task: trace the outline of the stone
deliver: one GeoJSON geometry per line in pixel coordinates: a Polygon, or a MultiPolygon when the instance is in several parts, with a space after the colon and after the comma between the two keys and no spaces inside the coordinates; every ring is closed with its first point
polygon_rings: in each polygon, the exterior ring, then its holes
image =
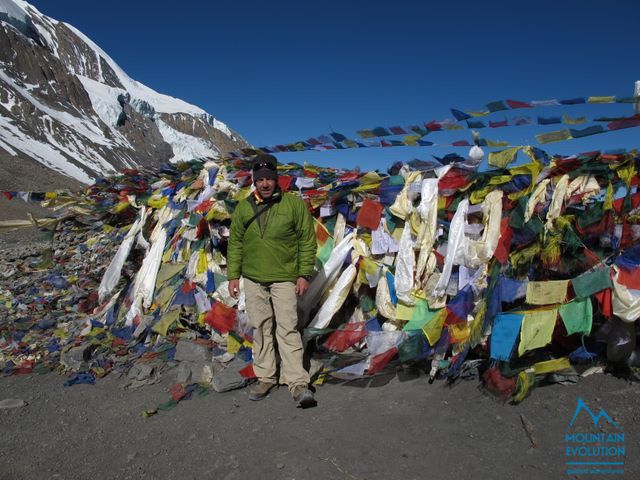
{"type": "Polygon", "coordinates": [[[188,340],[181,339],[178,342],[176,347],[175,360],[180,361],[187,361],[196,363],[199,362],[209,362],[211,359],[211,355],[208,347],[188,340]]]}

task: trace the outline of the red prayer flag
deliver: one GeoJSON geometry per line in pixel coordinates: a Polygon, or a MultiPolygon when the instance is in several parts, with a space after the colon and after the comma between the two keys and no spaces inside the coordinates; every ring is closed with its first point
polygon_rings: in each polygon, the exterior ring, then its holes
{"type": "Polygon", "coordinates": [[[316,228],[316,239],[319,245],[323,245],[327,241],[330,236],[326,229],[321,225],[317,223],[316,228]]]}
{"type": "Polygon", "coordinates": [[[630,289],[640,290],[640,268],[629,270],[621,267],[618,274],[617,279],[617,283],[619,283],[630,289]]]}
{"type": "Polygon", "coordinates": [[[384,210],[384,206],[379,202],[368,199],[364,199],[362,206],[359,211],[356,220],[357,225],[368,229],[375,230],[379,227],[382,213],[384,210]]]}
{"type": "Polygon", "coordinates": [[[373,375],[377,373],[383,369],[396,355],[398,351],[397,347],[394,347],[380,354],[371,357],[369,361],[369,366],[367,370],[367,375],[373,375]]]}
{"type": "Polygon", "coordinates": [[[171,388],[170,392],[171,396],[174,401],[178,402],[182,399],[187,395],[187,392],[183,384],[177,383],[171,388]]]}
{"type": "Polygon", "coordinates": [[[234,308],[228,307],[221,302],[215,302],[211,309],[207,313],[205,317],[205,323],[213,328],[222,334],[227,333],[235,328],[236,320],[236,311],[234,308]]]}
{"type": "Polygon", "coordinates": [[[510,252],[510,248],[512,237],[513,232],[509,224],[510,217],[506,217],[501,220],[501,232],[499,241],[493,256],[502,264],[506,264],[510,252]]]}
{"type": "Polygon", "coordinates": [[[608,288],[594,294],[594,296],[597,300],[602,313],[605,318],[610,319],[612,314],[612,304],[611,300],[612,298],[612,292],[610,288],[608,288]]]}
{"type": "Polygon", "coordinates": [[[522,108],[530,108],[533,106],[530,104],[525,102],[514,100],[506,100],[506,102],[509,106],[509,107],[513,109],[522,108]]]}
{"type": "Polygon", "coordinates": [[[435,120],[425,124],[425,128],[430,131],[437,131],[442,130],[442,126],[441,123],[437,122],[435,120]]]}
{"type": "Polygon", "coordinates": [[[237,372],[243,377],[246,378],[256,378],[256,376],[253,369],[253,364],[249,364],[237,372]]]}
{"type": "Polygon", "coordinates": [[[358,323],[346,324],[343,329],[337,330],[330,335],[323,345],[326,349],[337,352],[341,352],[354,345],[365,338],[368,332],[364,328],[364,322],[356,322],[358,323]]]}

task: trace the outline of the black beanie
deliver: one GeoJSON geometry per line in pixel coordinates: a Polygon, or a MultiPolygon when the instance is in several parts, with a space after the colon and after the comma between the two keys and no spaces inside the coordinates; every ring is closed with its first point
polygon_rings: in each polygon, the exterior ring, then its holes
{"type": "Polygon", "coordinates": [[[277,181],[278,176],[277,171],[277,160],[275,156],[268,154],[259,154],[254,158],[253,165],[253,182],[255,182],[262,178],[272,179],[277,181]]]}

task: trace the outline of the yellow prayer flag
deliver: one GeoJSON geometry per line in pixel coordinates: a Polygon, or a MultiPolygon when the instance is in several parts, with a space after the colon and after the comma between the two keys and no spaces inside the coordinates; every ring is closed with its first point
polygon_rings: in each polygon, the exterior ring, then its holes
{"type": "Polygon", "coordinates": [[[615,169],[617,175],[626,183],[627,187],[631,187],[631,183],[636,175],[635,161],[628,161],[616,168],[615,169]]]}
{"type": "Polygon", "coordinates": [[[513,147],[503,150],[489,153],[488,162],[489,165],[498,167],[503,168],[514,161],[518,152],[522,147],[513,147]]]}
{"type": "Polygon", "coordinates": [[[426,337],[430,345],[435,345],[439,339],[441,335],[444,322],[447,316],[447,310],[443,308],[421,328],[426,337]]]}
{"type": "Polygon", "coordinates": [[[565,124],[574,125],[586,123],[587,121],[586,117],[579,117],[573,118],[566,114],[563,114],[562,121],[565,124]]]}
{"type": "Polygon", "coordinates": [[[533,370],[536,375],[540,375],[570,368],[571,367],[570,362],[568,357],[562,357],[562,358],[539,362],[533,365],[533,370]]]}
{"type": "Polygon", "coordinates": [[[450,343],[459,343],[467,341],[470,335],[470,328],[468,323],[461,323],[457,324],[449,325],[450,343]]]}
{"type": "Polygon", "coordinates": [[[199,251],[198,255],[198,259],[196,268],[196,272],[197,274],[201,274],[207,271],[208,262],[207,261],[207,256],[206,251],[203,249],[199,251]]]}
{"type": "Polygon", "coordinates": [[[507,183],[512,179],[512,175],[497,175],[492,177],[491,177],[488,183],[489,186],[501,185],[502,184],[507,183]]]}
{"type": "Polygon", "coordinates": [[[152,328],[152,330],[161,335],[166,337],[168,328],[175,322],[178,320],[180,313],[180,308],[176,308],[163,314],[163,315],[159,322],[155,324],[152,328]]]}
{"type": "Polygon", "coordinates": [[[416,146],[418,141],[422,138],[422,137],[415,135],[409,135],[411,136],[407,136],[403,137],[403,139],[406,144],[407,145],[412,146],[416,146]]]}
{"type": "Polygon", "coordinates": [[[505,141],[494,141],[489,139],[485,139],[486,143],[487,141],[487,146],[491,148],[496,148],[505,147],[509,145],[509,142],[505,141]]]}
{"type": "Polygon", "coordinates": [[[596,103],[600,104],[607,103],[615,103],[616,101],[616,97],[614,96],[591,96],[587,98],[587,103],[591,103],[592,104],[596,103]]]}
{"type": "Polygon", "coordinates": [[[370,171],[366,173],[359,179],[360,184],[364,185],[367,184],[377,184],[381,182],[382,178],[377,172],[373,171],[370,171]]]}
{"type": "Polygon", "coordinates": [[[533,305],[546,305],[564,303],[566,296],[568,284],[569,280],[557,280],[553,281],[530,281],[527,286],[526,302],[533,305]]]}
{"type": "Polygon", "coordinates": [[[473,117],[480,117],[489,115],[490,112],[488,111],[469,111],[465,113],[467,113],[473,117]]]}
{"type": "Polygon", "coordinates": [[[169,200],[168,197],[162,196],[152,195],[147,202],[147,206],[159,209],[167,205],[169,200]]]}
{"type": "Polygon", "coordinates": [[[399,228],[401,227],[396,227],[391,234],[391,237],[399,243],[402,235],[403,229],[407,227],[399,228]]]}
{"type": "Polygon", "coordinates": [[[490,192],[494,190],[491,186],[487,186],[478,190],[474,190],[471,194],[469,200],[471,205],[475,205],[480,203],[484,201],[486,197],[490,192]]]}
{"type": "Polygon", "coordinates": [[[518,349],[518,355],[521,356],[527,351],[542,347],[550,343],[552,338],[552,334],[555,326],[558,310],[556,309],[542,310],[530,311],[525,313],[520,332],[520,341],[518,349]]]}
{"type": "Polygon", "coordinates": [[[227,339],[227,352],[234,354],[238,352],[242,346],[242,344],[233,336],[228,334],[227,339]]]}
{"type": "Polygon", "coordinates": [[[373,183],[375,184],[371,184],[361,185],[352,189],[351,191],[356,193],[359,192],[364,192],[377,189],[380,185],[380,183],[373,183]]]}
{"type": "Polygon", "coordinates": [[[414,313],[415,306],[409,306],[402,303],[398,302],[396,309],[396,320],[409,321],[412,317],[414,313]]]}
{"type": "Polygon", "coordinates": [[[613,187],[610,181],[609,181],[607,189],[605,195],[603,203],[603,210],[609,210],[613,209],[613,187]]]}

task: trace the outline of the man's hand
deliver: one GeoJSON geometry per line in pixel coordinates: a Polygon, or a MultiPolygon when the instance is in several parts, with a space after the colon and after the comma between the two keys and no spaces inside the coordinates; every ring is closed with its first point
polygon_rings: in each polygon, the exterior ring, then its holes
{"type": "Polygon", "coordinates": [[[298,277],[296,283],[295,292],[298,296],[302,296],[307,291],[309,287],[309,283],[306,279],[302,277],[298,277]]]}
{"type": "Polygon", "coordinates": [[[228,285],[228,289],[229,293],[232,297],[236,299],[239,297],[240,293],[240,283],[239,279],[235,279],[233,280],[229,280],[228,285]]]}

